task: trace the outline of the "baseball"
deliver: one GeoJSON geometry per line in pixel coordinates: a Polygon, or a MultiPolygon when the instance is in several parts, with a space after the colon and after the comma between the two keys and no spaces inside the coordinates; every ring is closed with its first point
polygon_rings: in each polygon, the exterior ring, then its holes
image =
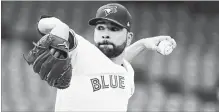
{"type": "Polygon", "coordinates": [[[158,46],[159,49],[161,54],[164,55],[169,55],[173,50],[173,48],[171,42],[170,42],[166,40],[162,41],[161,41],[158,46]]]}

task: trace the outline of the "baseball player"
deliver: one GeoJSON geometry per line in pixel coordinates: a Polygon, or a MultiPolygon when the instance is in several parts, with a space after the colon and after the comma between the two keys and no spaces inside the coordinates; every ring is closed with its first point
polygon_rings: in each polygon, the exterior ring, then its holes
{"type": "Polygon", "coordinates": [[[79,35],[67,25],[57,18],[53,17],[42,17],[38,24],[38,31],[44,35],[37,43],[34,43],[35,47],[30,51],[29,55],[25,58],[29,65],[33,65],[34,71],[40,75],[41,79],[47,81],[49,85],[58,88],[55,107],[55,111],[127,111],[127,109],[129,98],[134,94],[134,71],[130,63],[133,58],[145,49],[149,49],[154,50],[163,55],[169,55],[176,46],[175,40],[168,36],[160,36],[142,39],[130,45],[133,38],[133,34],[131,30],[132,23],[130,14],[126,8],[120,4],[115,3],[111,3],[102,6],[97,10],[96,17],[90,20],[89,21],[89,25],[94,26],[94,39],[95,45],[91,43],[81,36],[79,35]]]}

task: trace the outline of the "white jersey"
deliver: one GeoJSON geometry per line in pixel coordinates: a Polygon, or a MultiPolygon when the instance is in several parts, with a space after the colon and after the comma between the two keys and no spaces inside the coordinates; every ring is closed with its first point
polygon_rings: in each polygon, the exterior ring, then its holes
{"type": "Polygon", "coordinates": [[[57,96],[56,100],[55,111],[96,111],[127,111],[128,101],[133,93],[134,89],[134,72],[132,66],[124,59],[124,67],[121,66],[114,63],[99,50],[98,48],[82,37],[76,34],[76,38],[78,42],[77,48],[71,51],[72,63],[73,67],[71,80],[70,87],[66,89],[57,91],[57,96]]]}

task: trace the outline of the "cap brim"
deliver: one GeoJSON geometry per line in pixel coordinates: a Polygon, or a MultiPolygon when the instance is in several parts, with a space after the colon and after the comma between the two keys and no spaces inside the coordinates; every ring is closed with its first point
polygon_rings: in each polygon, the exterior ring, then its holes
{"type": "Polygon", "coordinates": [[[126,27],[117,21],[109,18],[94,18],[90,20],[89,19],[89,23],[88,21],[89,25],[93,26],[97,25],[97,21],[104,20],[106,20],[114,23],[120,26],[125,28],[126,27]]]}

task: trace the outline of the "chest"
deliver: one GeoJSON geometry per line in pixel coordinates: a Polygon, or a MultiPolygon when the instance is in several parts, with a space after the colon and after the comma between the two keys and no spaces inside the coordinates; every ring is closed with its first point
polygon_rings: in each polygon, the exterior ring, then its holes
{"type": "Polygon", "coordinates": [[[129,96],[131,93],[131,85],[133,80],[128,76],[124,76],[124,74],[119,75],[113,74],[101,74],[103,75],[89,76],[73,76],[71,82],[70,86],[69,88],[65,90],[65,96],[77,97],[92,98],[100,98],[102,99],[109,98],[110,101],[110,98],[129,98],[129,96]]]}

